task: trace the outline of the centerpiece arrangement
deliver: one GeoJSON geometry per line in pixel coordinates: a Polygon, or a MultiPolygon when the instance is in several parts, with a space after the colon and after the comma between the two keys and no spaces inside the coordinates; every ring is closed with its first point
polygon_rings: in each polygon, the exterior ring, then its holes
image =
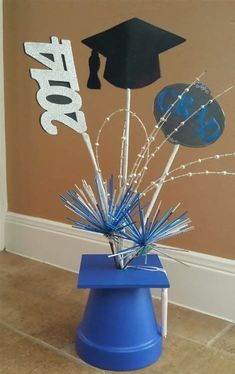
{"type": "Polygon", "coordinates": [[[40,120],[43,129],[50,135],[57,135],[58,131],[54,121],[59,121],[81,135],[86,145],[94,170],[94,182],[91,187],[84,179],[81,186],[76,185],[60,196],[63,203],[74,214],[69,218],[75,228],[105,235],[110,247],[111,255],[84,255],[80,270],[78,287],[91,289],[86,311],[77,332],[76,347],[78,354],[86,361],[95,366],[109,370],[134,370],[148,365],[153,362],[160,356],[162,348],[162,337],[167,335],[167,291],[169,284],[165,271],[157,257],[148,254],[161,254],[177,261],[172,254],[176,249],[158,246],[160,241],[192,230],[190,219],[185,211],[179,212],[180,203],[162,212],[159,195],[164,185],[182,178],[198,175],[235,175],[235,172],[224,170],[209,170],[193,171],[192,167],[210,160],[218,161],[222,158],[235,157],[235,152],[212,155],[183,164],[171,169],[180,147],[205,147],[213,143],[222,135],[225,124],[224,114],[217,100],[221,96],[229,91],[232,86],[215,95],[200,81],[206,72],[201,73],[192,83],[175,83],[164,88],[156,96],[153,103],[155,122],[150,134],[140,117],[131,111],[131,91],[151,84],[160,78],[159,54],[185,42],[184,38],[143,21],[137,18],[133,18],[98,34],[81,41],[92,50],[89,60],[90,73],[87,86],[92,89],[101,89],[101,84],[98,75],[100,66],[99,53],[106,58],[104,77],[111,84],[125,90],[126,98],[126,106],[108,115],[98,131],[94,149],[88,133],[85,116],[81,109],[82,103],[70,41],[52,37],[49,43],[24,42],[25,52],[45,66],[48,69],[30,69],[31,77],[39,83],[37,99],[44,111],[40,120]],[[107,126],[111,126],[113,117],[124,114],[124,122],[120,143],[120,162],[119,175],[106,177],[100,163],[100,145],[103,133],[107,126]],[[132,119],[136,120],[143,132],[144,140],[132,166],[130,163],[130,128],[132,119]],[[156,169],[156,160],[161,149],[169,141],[172,145],[172,151],[162,171],[157,169],[157,174],[149,185],[145,186],[145,174],[152,166],[156,169]],[[161,327],[156,323],[150,293],[150,287],[160,288],[162,297],[161,327]],[[164,140],[159,136],[161,131],[164,135],[164,140]],[[111,335],[106,331],[112,331],[111,335]]]}

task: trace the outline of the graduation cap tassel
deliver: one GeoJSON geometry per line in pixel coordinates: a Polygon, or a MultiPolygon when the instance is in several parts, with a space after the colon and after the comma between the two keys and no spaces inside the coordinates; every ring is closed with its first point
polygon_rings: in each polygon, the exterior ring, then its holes
{"type": "Polygon", "coordinates": [[[101,88],[101,84],[99,79],[98,77],[98,73],[100,66],[100,59],[97,51],[93,50],[92,49],[91,55],[89,59],[89,65],[90,73],[87,84],[87,87],[91,89],[99,89],[101,88]]]}

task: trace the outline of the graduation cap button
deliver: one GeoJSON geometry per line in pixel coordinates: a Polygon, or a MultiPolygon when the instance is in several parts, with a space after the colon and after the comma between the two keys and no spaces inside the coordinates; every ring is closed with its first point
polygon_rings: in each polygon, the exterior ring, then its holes
{"type": "Polygon", "coordinates": [[[97,75],[99,64],[97,57],[100,54],[107,58],[104,73],[104,78],[113,85],[122,88],[129,88],[133,89],[147,86],[160,78],[160,69],[159,54],[184,42],[186,40],[179,36],[155,26],[140,19],[136,18],[132,18],[107,30],[83,40],[82,41],[85,45],[92,49],[92,55],[89,60],[90,72],[90,76],[88,80],[88,88],[100,88],[99,81],[97,75]]]}

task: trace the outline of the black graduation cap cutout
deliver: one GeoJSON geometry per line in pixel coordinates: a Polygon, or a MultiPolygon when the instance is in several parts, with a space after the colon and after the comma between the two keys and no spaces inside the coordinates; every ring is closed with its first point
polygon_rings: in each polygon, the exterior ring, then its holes
{"type": "Polygon", "coordinates": [[[104,74],[104,78],[113,85],[122,88],[128,88],[132,89],[144,87],[152,83],[160,78],[160,69],[159,54],[184,42],[184,38],[157,27],[142,20],[137,18],[132,18],[105,31],[85,39],[81,42],[92,49],[92,54],[89,60],[90,74],[87,85],[87,88],[100,89],[100,82],[97,75],[100,65],[98,53],[107,58],[104,74]]]}

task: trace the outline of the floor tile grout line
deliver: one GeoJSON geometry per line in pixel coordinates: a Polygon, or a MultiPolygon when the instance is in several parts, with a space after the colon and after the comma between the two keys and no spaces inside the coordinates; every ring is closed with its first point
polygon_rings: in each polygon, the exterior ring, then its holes
{"type": "Polygon", "coordinates": [[[190,338],[181,334],[171,332],[173,333],[170,333],[169,331],[169,335],[173,335],[173,336],[181,338],[193,343],[206,347],[207,347],[207,343],[201,342],[192,338],[190,338]]]}
{"type": "MultiPolygon", "coordinates": [[[[201,346],[205,348],[207,348],[212,351],[214,351],[221,352],[222,354],[227,356],[231,358],[234,358],[234,354],[226,351],[222,349],[219,349],[210,345],[208,345],[208,342],[200,342],[191,338],[184,336],[180,334],[174,333],[169,333],[169,335],[174,335],[172,336],[178,337],[185,340],[190,342],[201,346]]],[[[229,327],[233,326],[234,325],[233,323],[229,325],[229,327]]],[[[228,326],[227,326],[225,327],[229,330],[228,326]]],[[[226,331],[225,332],[226,334],[226,331]]]]}
{"type": "Polygon", "coordinates": [[[230,323],[226,326],[220,331],[210,340],[207,342],[207,346],[209,347],[213,347],[213,345],[217,340],[225,335],[234,325],[233,323],[230,323]]]}
{"type": "Polygon", "coordinates": [[[0,325],[1,325],[12,332],[13,332],[23,337],[28,339],[30,341],[55,352],[61,356],[71,359],[76,362],[78,362],[85,366],[88,366],[92,368],[98,372],[105,374],[105,371],[101,369],[92,366],[86,363],[78,357],[74,357],[76,356],[70,354],[62,349],[54,347],[54,346],[30,335],[14,327],[13,327],[6,323],[2,321],[0,321],[0,325]]]}
{"type": "MultiPolygon", "coordinates": [[[[223,349],[224,348],[219,348],[212,346],[208,346],[207,343],[203,343],[192,339],[181,335],[179,334],[172,333],[168,335],[170,335],[183,339],[187,341],[195,344],[208,350],[209,352],[219,354],[235,363],[235,357],[234,353],[229,352],[223,349]]],[[[232,322],[230,327],[234,325],[232,322]]],[[[164,347],[163,349],[163,356],[164,354],[164,347]]],[[[228,327],[227,325],[226,327],[228,327]]]]}

